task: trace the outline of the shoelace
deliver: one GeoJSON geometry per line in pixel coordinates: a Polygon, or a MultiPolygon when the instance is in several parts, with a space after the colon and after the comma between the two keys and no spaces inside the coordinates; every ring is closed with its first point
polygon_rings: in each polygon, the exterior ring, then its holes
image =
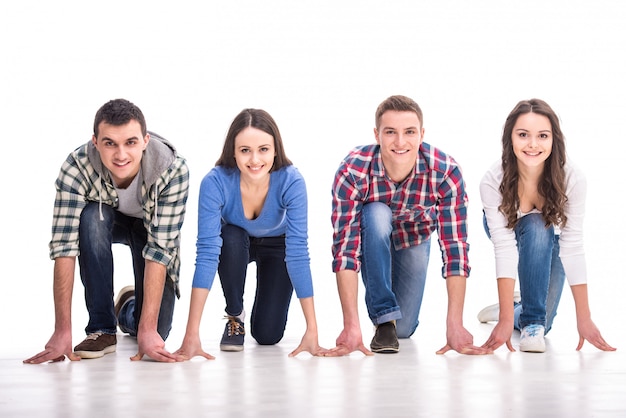
{"type": "Polygon", "coordinates": [[[538,327],[540,326],[533,326],[531,325],[526,328],[527,335],[532,337],[536,336],[540,328],[538,327]]]}
{"type": "Polygon", "coordinates": [[[228,327],[228,335],[229,337],[235,335],[243,335],[245,334],[245,330],[243,328],[242,324],[237,321],[234,317],[229,316],[225,316],[225,318],[229,321],[227,325],[228,327]]]}
{"type": "Polygon", "coordinates": [[[92,333],[88,335],[85,339],[86,340],[95,340],[99,338],[99,337],[104,334],[101,332],[95,332],[97,333],[92,333]]]}

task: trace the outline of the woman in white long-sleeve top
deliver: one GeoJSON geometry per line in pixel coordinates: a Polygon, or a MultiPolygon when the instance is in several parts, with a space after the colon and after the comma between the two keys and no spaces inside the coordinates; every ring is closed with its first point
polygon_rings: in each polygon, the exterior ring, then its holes
{"type": "Polygon", "coordinates": [[[538,99],[520,101],[508,116],[502,133],[502,159],[486,173],[481,182],[480,189],[484,212],[485,228],[494,246],[499,303],[485,308],[477,315],[480,322],[499,321],[483,346],[494,350],[504,344],[512,351],[511,338],[513,329],[520,330],[520,350],[528,352],[545,352],[544,335],[551,329],[566,277],[574,297],[579,338],[578,351],[586,339],[600,350],[615,351],[604,339],[591,318],[588,297],[586,264],[583,243],[583,220],[585,211],[586,181],[582,172],[566,161],[565,142],[557,116],[547,103],[538,99]],[[515,278],[519,278],[520,295],[514,294],[515,278]]]}

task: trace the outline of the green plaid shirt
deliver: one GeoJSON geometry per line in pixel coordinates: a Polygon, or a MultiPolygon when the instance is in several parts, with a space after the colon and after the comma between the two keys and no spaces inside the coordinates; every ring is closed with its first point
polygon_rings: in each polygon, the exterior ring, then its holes
{"type": "MultiPolygon", "coordinates": [[[[168,277],[178,286],[180,266],[180,232],[185,214],[189,183],[189,172],[184,158],[176,154],[175,149],[165,140],[152,133],[152,138],[146,150],[141,163],[144,180],[141,188],[143,207],[143,224],[148,232],[146,245],[143,250],[143,258],[166,265],[168,277]]],[[[94,146],[90,141],[78,148],[69,155],[63,164],[56,182],[56,196],[54,206],[52,230],[52,238],[49,245],[51,260],[58,257],[79,255],[79,225],[81,212],[88,202],[99,202],[116,208],[118,197],[108,172],[104,167],[94,146]]]]}

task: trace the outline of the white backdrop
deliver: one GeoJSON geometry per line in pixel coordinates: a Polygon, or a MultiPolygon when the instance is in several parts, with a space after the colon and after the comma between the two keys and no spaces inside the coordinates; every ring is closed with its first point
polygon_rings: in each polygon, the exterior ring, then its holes
{"type": "MultiPolygon", "coordinates": [[[[213,166],[232,118],[244,107],[260,107],[270,112],[279,124],[288,154],[307,179],[310,210],[310,244],[322,346],[331,346],[342,325],[334,278],[330,268],[330,183],[338,163],[352,146],[373,142],[374,110],[381,100],[394,93],[411,96],[423,107],[426,140],[454,156],[463,167],[470,196],[470,253],[473,269],[466,302],[466,326],[472,331],[477,310],[496,299],[492,249],[482,229],[478,183],[486,168],[500,156],[500,136],[505,117],[518,100],[536,97],[546,100],[560,114],[571,159],[584,167],[589,179],[587,243],[592,311],[610,343],[621,337],[612,320],[626,287],[619,261],[625,228],[621,218],[624,139],[622,120],[625,110],[626,39],[624,7],[613,1],[394,1],[265,1],[208,2],[113,1],[97,3],[78,1],[29,1],[4,3],[0,14],[0,124],[3,136],[4,162],[0,167],[5,186],[1,206],[4,297],[0,309],[4,322],[0,357],[24,358],[42,349],[53,329],[52,266],[47,250],[56,174],[67,153],[91,137],[94,113],[108,99],[125,97],[143,108],[149,128],[171,140],[187,158],[191,172],[191,189],[183,239],[182,293],[168,347],[174,350],[180,343],[185,324],[195,253],[197,191],[201,178],[213,166]]],[[[439,328],[444,343],[445,286],[439,275],[441,261],[435,245],[421,324],[439,328]]],[[[223,300],[217,279],[205,312],[203,337],[211,340],[208,350],[214,352],[222,326],[223,300]]],[[[77,275],[74,309],[74,339],[79,342],[87,320],[77,275]]],[[[132,282],[123,247],[116,263],[116,290],[132,282]]],[[[287,335],[299,338],[302,332],[300,308],[294,303],[287,335]]],[[[569,328],[574,326],[571,297],[566,289],[561,316],[569,328]]],[[[363,329],[370,325],[362,311],[363,329]]]]}

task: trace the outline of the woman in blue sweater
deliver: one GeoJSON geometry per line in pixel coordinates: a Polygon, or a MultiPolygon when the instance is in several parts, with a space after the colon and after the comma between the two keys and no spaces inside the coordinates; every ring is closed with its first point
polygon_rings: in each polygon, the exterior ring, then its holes
{"type": "Polygon", "coordinates": [[[200,186],[196,264],[186,333],[181,347],[176,353],[188,358],[200,355],[210,360],[214,357],[202,350],[199,329],[203,309],[217,271],[219,275],[226,302],[226,314],[227,322],[220,345],[222,351],[243,351],[245,331],[243,297],[248,263],[255,261],[257,269],[257,288],[250,318],[251,335],[261,345],[277,344],[283,337],[291,298],[294,289],[302,307],[306,323],[306,330],[300,344],[289,356],[294,356],[305,350],[315,356],[324,351],[319,345],[314,305],[307,230],[307,195],[304,179],[286,156],[278,127],[273,119],[267,112],[257,109],[244,109],[233,121],[227,134],[222,153],[214,168],[205,176],[200,186]]]}

